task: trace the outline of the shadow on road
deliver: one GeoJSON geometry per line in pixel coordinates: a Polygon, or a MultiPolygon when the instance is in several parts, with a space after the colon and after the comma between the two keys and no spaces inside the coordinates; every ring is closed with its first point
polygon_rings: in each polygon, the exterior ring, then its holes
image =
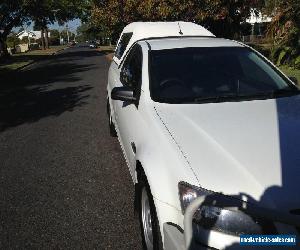
{"type": "Polygon", "coordinates": [[[82,58],[93,57],[101,55],[104,55],[106,51],[97,51],[94,49],[87,48],[84,50],[78,50],[70,51],[67,53],[65,53],[57,55],[58,58],[68,59],[69,58],[76,59],[76,57],[82,58]]]}
{"type": "Polygon", "coordinates": [[[81,73],[89,70],[95,65],[75,62],[73,57],[76,56],[83,58],[89,56],[97,55],[97,53],[90,51],[76,51],[74,52],[64,53],[57,56],[48,61],[43,61],[27,70],[17,72],[16,71],[1,77],[0,90],[0,132],[13,127],[26,123],[34,122],[49,116],[57,116],[66,111],[72,111],[75,107],[84,105],[86,99],[90,96],[85,92],[92,88],[90,85],[86,84],[75,83],[81,80],[81,73]]]}

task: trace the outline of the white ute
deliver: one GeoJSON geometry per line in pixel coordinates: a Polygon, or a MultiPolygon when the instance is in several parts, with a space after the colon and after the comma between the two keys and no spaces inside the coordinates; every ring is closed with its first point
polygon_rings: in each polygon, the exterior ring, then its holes
{"type": "Polygon", "coordinates": [[[107,107],[111,135],[118,136],[136,191],[136,208],[139,214],[144,249],[164,249],[168,250],[195,249],[241,249],[239,235],[244,234],[286,234],[299,235],[300,219],[300,96],[295,81],[288,78],[269,61],[256,51],[239,42],[217,38],[206,29],[196,24],[184,22],[136,22],[125,27],[118,42],[114,57],[109,70],[107,93],[107,107]]]}

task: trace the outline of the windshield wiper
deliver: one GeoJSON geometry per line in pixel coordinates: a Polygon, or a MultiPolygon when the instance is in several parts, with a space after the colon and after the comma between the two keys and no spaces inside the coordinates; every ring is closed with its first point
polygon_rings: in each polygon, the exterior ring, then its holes
{"type": "Polygon", "coordinates": [[[270,98],[269,93],[258,93],[260,94],[242,95],[235,95],[237,94],[230,95],[205,97],[198,97],[193,100],[193,102],[198,103],[214,103],[230,101],[250,100],[257,99],[261,99],[270,98]]]}
{"type": "Polygon", "coordinates": [[[205,103],[216,102],[220,102],[220,101],[222,97],[223,96],[210,96],[208,97],[198,97],[193,100],[193,102],[198,103],[205,103]]]}
{"type": "Polygon", "coordinates": [[[214,103],[225,102],[242,101],[259,100],[268,99],[272,99],[278,97],[280,97],[296,95],[300,94],[300,90],[296,89],[278,89],[272,91],[255,93],[251,94],[232,94],[228,95],[210,96],[189,97],[187,98],[174,98],[157,100],[161,102],[162,102],[182,104],[195,103],[214,103]]]}
{"type": "Polygon", "coordinates": [[[269,93],[272,98],[280,97],[285,96],[297,95],[300,94],[300,90],[296,89],[279,89],[272,91],[269,93]]]}
{"type": "Polygon", "coordinates": [[[193,99],[194,104],[195,103],[215,103],[229,101],[249,100],[262,99],[266,99],[280,97],[295,95],[296,95],[300,94],[300,90],[294,89],[279,89],[269,92],[264,92],[252,94],[248,94],[242,95],[241,94],[237,95],[230,95],[218,96],[198,97],[193,99]]]}

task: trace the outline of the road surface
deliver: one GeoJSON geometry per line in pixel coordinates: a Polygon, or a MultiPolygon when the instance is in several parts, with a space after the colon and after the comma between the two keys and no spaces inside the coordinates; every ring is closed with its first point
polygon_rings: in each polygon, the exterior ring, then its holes
{"type": "Polygon", "coordinates": [[[109,64],[102,54],[86,47],[74,47],[50,59],[31,66],[22,72],[11,74],[0,81],[0,220],[0,249],[26,248],[31,249],[142,249],[138,223],[134,217],[133,208],[134,191],[130,176],[117,140],[109,136],[106,114],[106,89],[107,73],[109,64]]]}

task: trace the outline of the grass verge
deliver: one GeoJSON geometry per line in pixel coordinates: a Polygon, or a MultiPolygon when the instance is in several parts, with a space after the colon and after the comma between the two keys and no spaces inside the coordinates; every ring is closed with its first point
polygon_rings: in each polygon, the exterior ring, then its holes
{"type": "Polygon", "coordinates": [[[105,57],[110,61],[112,61],[114,55],[115,47],[116,46],[99,46],[101,47],[97,48],[97,51],[99,51],[105,54],[105,57]]]}
{"type": "Polygon", "coordinates": [[[53,46],[49,49],[45,50],[35,50],[24,53],[15,54],[6,59],[2,61],[0,61],[0,74],[3,73],[9,72],[15,70],[17,70],[30,64],[46,58],[63,49],[67,47],[65,45],[63,46],[53,46]]]}

